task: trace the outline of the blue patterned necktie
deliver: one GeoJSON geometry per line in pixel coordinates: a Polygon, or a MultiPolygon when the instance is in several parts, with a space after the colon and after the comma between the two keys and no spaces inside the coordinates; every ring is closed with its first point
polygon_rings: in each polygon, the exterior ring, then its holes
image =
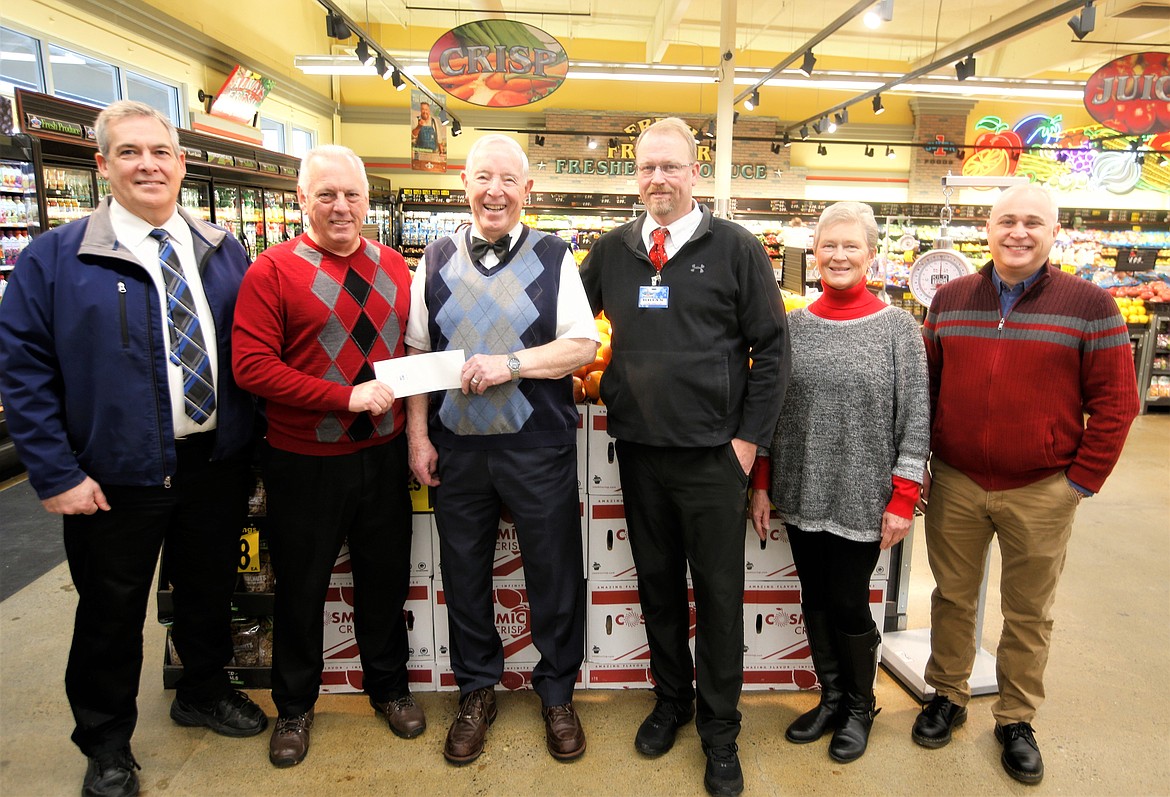
{"type": "Polygon", "coordinates": [[[209,360],[199,319],[195,310],[193,295],[176,252],[166,231],[156,228],[149,234],[159,242],[159,261],[166,285],[168,318],[170,334],[170,360],[182,369],[185,412],[197,424],[205,423],[215,408],[215,396],[209,360]]]}

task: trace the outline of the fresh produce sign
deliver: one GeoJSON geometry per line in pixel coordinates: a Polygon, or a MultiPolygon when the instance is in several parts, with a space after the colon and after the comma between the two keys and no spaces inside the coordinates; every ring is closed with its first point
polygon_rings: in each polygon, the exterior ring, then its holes
{"type": "Polygon", "coordinates": [[[1107,127],[1120,132],[1138,135],[1170,131],[1170,56],[1164,52],[1143,52],[1122,57],[1109,62],[1095,72],[1087,81],[1084,96],[1084,105],[1094,119],[1107,127]]]}
{"type": "Polygon", "coordinates": [[[274,81],[237,64],[230,74],[213,101],[210,110],[210,115],[247,125],[251,124],[260,106],[274,86],[274,81]]]}
{"type": "Polygon", "coordinates": [[[430,50],[429,63],[431,75],[440,87],[453,97],[484,107],[516,107],[531,104],[547,97],[562,84],[568,72],[568,56],[561,44],[551,35],[531,25],[509,20],[485,20],[465,24],[450,30],[437,40],[430,50]]]}

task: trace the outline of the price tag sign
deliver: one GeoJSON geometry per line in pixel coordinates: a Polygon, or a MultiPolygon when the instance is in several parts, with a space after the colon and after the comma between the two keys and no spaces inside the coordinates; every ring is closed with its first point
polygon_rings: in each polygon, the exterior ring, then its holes
{"type": "Polygon", "coordinates": [[[259,530],[253,523],[243,529],[240,536],[240,555],[238,572],[245,573],[260,573],[260,539],[259,530]]]}

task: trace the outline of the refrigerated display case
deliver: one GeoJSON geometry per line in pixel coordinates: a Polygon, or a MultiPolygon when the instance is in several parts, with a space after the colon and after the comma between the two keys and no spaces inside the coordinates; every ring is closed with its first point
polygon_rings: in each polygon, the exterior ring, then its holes
{"type": "Polygon", "coordinates": [[[37,202],[37,188],[31,141],[28,137],[0,135],[0,297],[5,286],[2,281],[15,265],[20,253],[39,229],[40,220],[37,202]]]}
{"type": "Polygon", "coordinates": [[[189,180],[184,180],[181,185],[179,202],[191,215],[204,221],[211,222],[212,216],[210,198],[210,184],[205,182],[189,180]]]}
{"type": "MultiPolygon", "coordinates": [[[[179,130],[179,142],[186,160],[187,174],[180,190],[179,203],[195,216],[226,227],[245,247],[252,258],[269,246],[293,237],[301,231],[301,214],[295,195],[299,159],[184,130],[179,130]]],[[[109,191],[109,185],[95,170],[96,135],[93,127],[98,109],[18,88],[16,94],[18,117],[31,143],[32,173],[36,179],[38,217],[55,225],[86,216],[109,191]]]]}

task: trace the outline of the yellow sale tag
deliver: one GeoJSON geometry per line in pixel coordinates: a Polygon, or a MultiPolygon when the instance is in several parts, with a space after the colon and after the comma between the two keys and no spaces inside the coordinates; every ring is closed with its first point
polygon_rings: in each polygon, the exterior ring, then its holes
{"type": "Polygon", "coordinates": [[[254,525],[249,525],[242,530],[240,538],[240,556],[238,572],[245,572],[256,573],[260,571],[260,548],[259,529],[254,525]]]}
{"type": "Polygon", "coordinates": [[[412,477],[409,482],[408,489],[410,493],[414,513],[433,513],[434,509],[430,492],[428,487],[422,484],[416,479],[412,477]]]}

